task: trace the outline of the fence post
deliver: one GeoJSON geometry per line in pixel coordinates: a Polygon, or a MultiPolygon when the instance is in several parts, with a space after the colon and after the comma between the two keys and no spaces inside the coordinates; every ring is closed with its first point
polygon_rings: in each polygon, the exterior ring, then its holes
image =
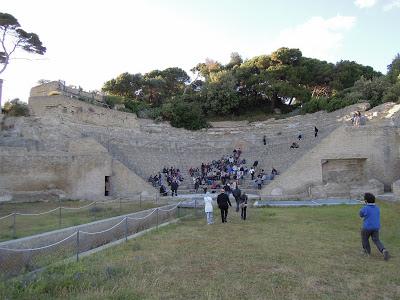
{"type": "Polygon", "coordinates": [[[79,229],[77,232],[76,248],[76,260],[78,263],[79,259],[79,229]]]}
{"type": "Polygon", "coordinates": [[[119,199],[119,208],[120,214],[122,211],[122,202],[120,197],[119,199]]]}
{"type": "Polygon", "coordinates": [[[178,204],[177,209],[177,217],[180,218],[180,207],[178,204]]]}
{"type": "Polygon", "coordinates": [[[125,217],[125,240],[127,243],[128,231],[128,217],[125,217]]]}
{"type": "Polygon", "coordinates": [[[140,209],[142,205],[142,196],[143,195],[139,194],[139,205],[140,209]]]}
{"type": "Polygon", "coordinates": [[[195,210],[195,215],[197,218],[198,213],[197,215],[197,200],[195,197],[195,202],[194,206],[195,210]]]}
{"type": "Polygon", "coordinates": [[[156,227],[158,231],[159,219],[159,210],[160,209],[156,208],[156,227]]]}
{"type": "Polygon", "coordinates": [[[13,231],[13,238],[16,238],[16,213],[13,213],[13,227],[12,225],[13,231]]]}
{"type": "Polygon", "coordinates": [[[62,208],[60,204],[59,209],[59,227],[61,227],[62,221],[62,208]]]}

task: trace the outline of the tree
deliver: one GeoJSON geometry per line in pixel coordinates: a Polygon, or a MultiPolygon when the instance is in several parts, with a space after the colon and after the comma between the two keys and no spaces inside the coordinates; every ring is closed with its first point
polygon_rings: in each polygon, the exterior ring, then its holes
{"type": "Polygon", "coordinates": [[[126,72],[121,74],[114,79],[112,79],[104,83],[102,90],[103,91],[113,95],[121,96],[134,99],[137,97],[138,91],[142,88],[143,82],[143,77],[140,73],[136,74],[131,74],[126,72]]]}
{"type": "MultiPolygon", "coordinates": [[[[46,48],[42,44],[37,34],[33,33],[29,33],[21,28],[19,23],[16,18],[9,14],[0,12],[0,74],[4,72],[10,62],[10,58],[14,53],[18,49],[31,53],[42,55],[46,52],[46,48]]],[[[0,108],[1,106],[2,83],[4,81],[0,78],[0,108]]]]}
{"type": "Polygon", "coordinates": [[[27,104],[23,102],[22,102],[17,98],[15,99],[14,99],[5,103],[4,106],[4,111],[6,115],[11,116],[17,117],[22,116],[29,116],[29,109],[27,104]]]}
{"type": "Polygon", "coordinates": [[[389,79],[392,83],[395,83],[400,80],[400,54],[398,53],[393,60],[391,64],[387,66],[388,70],[387,75],[389,79]]]}
{"type": "Polygon", "coordinates": [[[239,66],[243,63],[243,59],[242,58],[238,52],[232,52],[230,56],[230,62],[225,66],[229,69],[231,69],[235,66],[239,66]]]}

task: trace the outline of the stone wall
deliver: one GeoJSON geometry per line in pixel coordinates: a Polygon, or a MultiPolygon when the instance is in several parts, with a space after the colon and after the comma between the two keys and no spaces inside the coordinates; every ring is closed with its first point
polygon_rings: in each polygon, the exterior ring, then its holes
{"type": "Polygon", "coordinates": [[[82,101],[60,95],[53,96],[45,96],[29,97],[29,107],[32,115],[43,118],[55,118],[61,122],[67,121],[82,124],[90,124],[99,126],[133,128],[138,126],[137,118],[135,114],[121,112],[98,106],[82,101]]]}
{"type": "MultiPolygon", "coordinates": [[[[342,126],[336,130],[319,144],[292,165],[276,180],[262,190],[263,195],[279,194],[286,195],[293,195],[307,192],[311,197],[314,189],[320,191],[323,184],[322,177],[322,162],[334,159],[365,159],[364,169],[365,179],[364,184],[368,180],[375,179],[383,183],[386,187],[390,187],[393,182],[400,178],[400,165],[399,146],[398,142],[399,136],[397,128],[385,126],[374,125],[362,126],[358,128],[350,126],[342,126]]],[[[330,189],[333,195],[336,189],[338,194],[344,192],[349,194],[354,187],[348,182],[345,184],[338,183],[335,187],[330,189]]],[[[327,183],[332,186],[333,182],[327,183]]]]}
{"type": "Polygon", "coordinates": [[[30,97],[38,97],[49,96],[52,94],[56,94],[58,93],[69,97],[91,99],[101,103],[104,102],[104,95],[96,92],[85,92],[81,87],[66,86],[64,81],[53,81],[33,87],[30,92],[30,97]]]}
{"type": "Polygon", "coordinates": [[[82,138],[69,141],[69,152],[63,152],[28,151],[22,147],[0,147],[0,190],[20,198],[24,195],[29,198],[29,193],[34,194],[41,192],[41,196],[45,196],[47,192],[56,190],[60,191],[60,195],[73,199],[98,199],[104,197],[105,187],[105,176],[110,176],[111,182],[111,196],[126,196],[141,193],[145,191],[150,195],[154,189],[131,171],[110,156],[105,148],[91,138],[82,138]]]}

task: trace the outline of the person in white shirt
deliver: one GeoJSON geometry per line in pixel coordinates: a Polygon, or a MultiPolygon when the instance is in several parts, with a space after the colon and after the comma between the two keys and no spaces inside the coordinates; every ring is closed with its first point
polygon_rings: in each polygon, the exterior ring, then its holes
{"type": "Polygon", "coordinates": [[[213,201],[211,197],[209,192],[206,192],[205,196],[204,197],[204,204],[207,221],[207,224],[213,224],[213,208],[212,201],[213,201]]]}

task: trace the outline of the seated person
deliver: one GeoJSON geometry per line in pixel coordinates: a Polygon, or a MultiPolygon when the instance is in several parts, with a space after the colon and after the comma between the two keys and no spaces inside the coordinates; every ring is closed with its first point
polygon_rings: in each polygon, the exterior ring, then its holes
{"type": "Polygon", "coordinates": [[[299,145],[295,142],[294,141],[290,147],[291,148],[299,148],[299,145]]]}
{"type": "Polygon", "coordinates": [[[160,195],[165,196],[169,195],[168,194],[168,193],[164,185],[161,185],[160,188],[160,195]]]}
{"type": "Polygon", "coordinates": [[[211,186],[211,189],[219,189],[220,188],[220,184],[219,184],[215,181],[214,181],[211,186]]]}

